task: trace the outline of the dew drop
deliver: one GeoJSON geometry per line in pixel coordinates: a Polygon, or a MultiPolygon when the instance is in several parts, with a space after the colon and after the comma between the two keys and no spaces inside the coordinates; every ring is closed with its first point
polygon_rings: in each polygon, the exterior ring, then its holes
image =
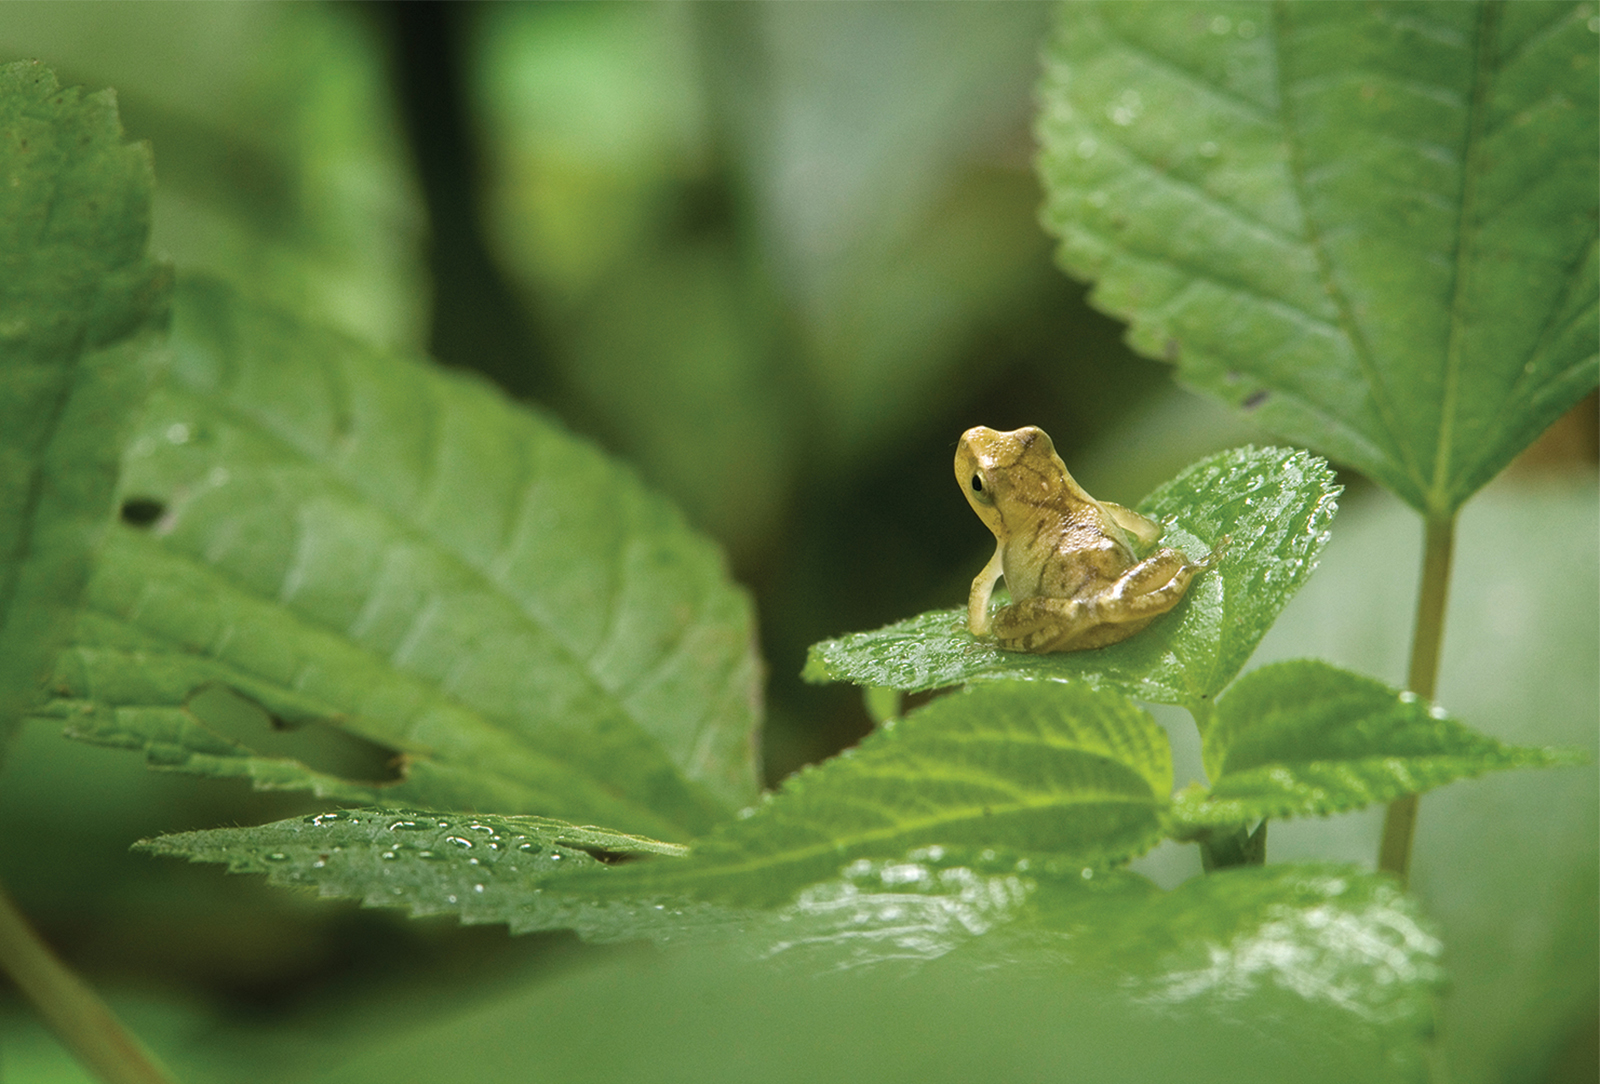
{"type": "Polygon", "coordinates": [[[473,887],[474,887],[474,892],[480,894],[484,892],[485,888],[484,884],[480,883],[476,883],[473,887]]]}
{"type": "Polygon", "coordinates": [[[287,861],[289,856],[285,853],[281,852],[272,852],[264,855],[265,860],[273,862],[280,862],[287,861]]]}
{"type": "Polygon", "coordinates": [[[1097,141],[1092,138],[1086,137],[1079,141],[1076,148],[1076,152],[1080,158],[1087,159],[1091,158],[1097,153],[1098,147],[1097,141]]]}
{"type": "Polygon", "coordinates": [[[454,844],[462,848],[467,849],[472,848],[474,844],[470,840],[457,836],[446,836],[446,842],[454,844]]]}
{"type": "Polygon", "coordinates": [[[397,858],[397,852],[392,850],[383,852],[382,851],[381,858],[385,860],[393,860],[397,858]]]}
{"type": "Polygon", "coordinates": [[[1206,158],[1213,158],[1217,156],[1220,149],[1217,143],[1210,141],[1200,143],[1197,149],[1200,156],[1206,158]]]}
{"type": "Polygon", "coordinates": [[[458,903],[458,898],[455,894],[451,894],[446,897],[448,903],[453,904],[458,903]]]}

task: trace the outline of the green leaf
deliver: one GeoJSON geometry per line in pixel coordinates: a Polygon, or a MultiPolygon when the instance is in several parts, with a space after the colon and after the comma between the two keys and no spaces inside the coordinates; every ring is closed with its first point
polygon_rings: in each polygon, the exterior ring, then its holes
{"type": "MultiPolygon", "coordinates": [[[[1306,1009],[1318,1009],[1316,1030],[1324,1041],[1337,1034],[1362,1047],[1375,1043],[1396,1079],[1417,1080],[1444,976],[1440,963],[1443,946],[1418,906],[1393,879],[1349,867],[1320,864],[1290,864],[1229,870],[1190,880],[1168,893],[1109,893],[1100,898],[1041,884],[1032,902],[1038,927],[1067,934],[1018,941],[1013,967],[1096,966],[1123,977],[1122,987],[1147,1004],[1185,1014],[1201,1008],[1228,1018],[1301,1020],[1306,1009]]],[[[1369,1072],[1351,1072],[1341,1079],[1375,1079],[1369,1072]]]]}
{"type": "Polygon", "coordinates": [[[928,1082],[981,1080],[1184,1081],[1194,1084],[1275,1084],[1287,1080],[1335,1084],[1416,1084],[1428,1054],[1441,948],[1416,906],[1391,880],[1349,868],[1288,866],[1217,874],[1164,894],[1137,878],[1038,880],[1010,922],[985,926],[985,909],[964,904],[976,886],[943,891],[897,879],[905,869],[854,879],[857,896],[840,890],[832,931],[799,913],[731,935],[723,942],[641,953],[611,953],[580,968],[546,970],[498,990],[440,1022],[374,1031],[351,1061],[332,1059],[323,1079],[342,1083],[449,1078],[470,1063],[477,1081],[657,1080],[814,1082],[848,1075],[849,1079],[928,1082]],[[597,1020],[627,1020],[598,1043],[551,1042],[551,1035],[590,1034],[597,1020]],[[709,1059],[732,1035],[761,1035],[761,1041],[709,1059]],[[1054,898],[1048,916],[1032,904],[1054,898]]]}
{"type": "Polygon", "coordinates": [[[1000,866],[1009,871],[1019,855],[1073,868],[1113,864],[1143,852],[1156,843],[1172,786],[1170,749],[1165,734],[1148,715],[1118,694],[1077,684],[991,683],[937,699],[899,722],[879,728],[853,750],[799,773],[746,817],[697,842],[688,861],[617,871],[606,892],[708,899],[758,907],[780,904],[806,885],[829,880],[849,863],[907,856],[934,864],[1000,866]]]}
{"type": "Polygon", "coordinates": [[[407,908],[413,917],[455,913],[464,924],[505,923],[514,931],[573,927],[602,939],[665,933],[672,924],[688,926],[680,912],[656,916],[653,907],[630,909],[586,904],[548,889],[580,870],[604,873],[612,864],[657,855],[683,855],[685,847],[595,827],[582,827],[543,817],[446,814],[414,810],[361,809],[328,812],[250,828],[223,828],[167,835],[135,843],[134,850],[200,862],[225,863],[231,872],[266,873],[272,885],[316,888],[322,897],[360,899],[366,906],[407,908]]]}
{"type": "Polygon", "coordinates": [[[540,416],[512,405],[480,381],[379,352],[243,301],[219,284],[192,283],[179,290],[172,377],[155,391],[124,463],[123,494],[150,514],[115,531],[86,596],[89,608],[56,678],[64,695],[52,708],[80,738],[145,750],[152,763],[202,774],[249,777],[262,787],[308,787],[341,801],[563,816],[678,839],[696,835],[754,798],[758,679],[748,599],[729,583],[719,553],[626,471],[540,416]],[[284,727],[333,727],[399,753],[399,781],[339,777],[209,730],[192,701],[217,686],[233,691],[284,727]]]}
{"type": "Polygon", "coordinates": [[[1315,457],[1294,450],[1241,448],[1207,457],[1149,495],[1138,510],[1168,525],[1162,541],[1197,558],[1210,551],[1225,534],[1231,538],[1221,566],[1195,580],[1182,604],[1146,630],[1125,641],[1096,650],[1047,655],[1008,652],[979,641],[967,631],[965,609],[932,612],[880,629],[813,645],[802,676],[813,682],[838,681],[916,691],[997,678],[1030,678],[1079,681],[1116,688],[1144,700],[1196,708],[1215,696],[1240,670],[1273,620],[1314,568],[1328,533],[1339,490],[1327,465],[1315,457]]]}
{"type": "Polygon", "coordinates": [[[110,516],[121,438],[150,375],[153,343],[165,314],[171,274],[146,256],[152,173],[148,146],[125,144],[112,93],[60,88],[52,71],[35,62],[0,66],[0,755],[20,718],[43,694],[55,655],[71,633],[73,608],[88,576],[89,561],[110,516]]]}
{"type": "Polygon", "coordinates": [[[89,20],[82,9],[43,5],[0,5],[0,39],[8,56],[40,56],[94,85],[114,84],[126,129],[156,146],[161,178],[154,195],[151,246],[189,274],[213,273],[306,318],[333,325],[372,342],[418,348],[429,340],[432,291],[425,262],[426,213],[413,174],[415,160],[399,115],[390,49],[379,24],[356,10],[329,5],[104,6],[89,20]]]}
{"type": "Polygon", "coordinates": [[[1545,3],[1128,5],[1065,3],[1041,88],[1040,169],[1048,194],[1045,222],[1061,238],[1060,263],[1073,275],[1096,280],[1095,304],[1131,322],[1130,341],[1141,353],[1175,362],[1187,382],[1253,412],[1260,424],[1361,470],[1426,515],[1450,514],[1596,383],[1600,94],[1590,5],[1545,3]]]}
{"type": "Polygon", "coordinates": [[[1275,817],[1323,815],[1356,809],[1494,770],[1579,762],[1582,755],[1555,750],[1511,747],[1476,732],[1410,693],[1317,660],[1274,663],[1243,676],[1220,702],[1203,742],[1204,766],[1214,782],[1209,794],[1196,790],[1180,794],[1173,812],[1182,824],[1233,824],[1275,817]]]}

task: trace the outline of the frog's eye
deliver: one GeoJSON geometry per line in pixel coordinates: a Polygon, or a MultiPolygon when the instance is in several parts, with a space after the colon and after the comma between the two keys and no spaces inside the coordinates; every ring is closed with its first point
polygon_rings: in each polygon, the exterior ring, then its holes
{"type": "Polygon", "coordinates": [[[981,474],[975,473],[971,476],[970,483],[970,488],[976,499],[985,503],[990,503],[993,499],[986,490],[981,474]]]}

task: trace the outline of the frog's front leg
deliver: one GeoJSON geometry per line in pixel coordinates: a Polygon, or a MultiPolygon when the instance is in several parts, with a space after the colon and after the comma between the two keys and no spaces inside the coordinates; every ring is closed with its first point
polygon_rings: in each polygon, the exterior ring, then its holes
{"type": "Polygon", "coordinates": [[[1194,576],[1216,563],[1217,553],[1193,564],[1178,550],[1164,548],[1125,571],[1117,579],[1091,595],[1069,598],[1038,596],[1018,601],[995,614],[992,624],[994,635],[1004,649],[1016,651],[1046,653],[1098,648],[1130,637],[1179,603],[1194,576]]]}
{"type": "Polygon", "coordinates": [[[997,546],[994,554],[973,582],[969,593],[968,616],[969,630],[976,636],[986,635],[990,629],[989,607],[995,586],[1003,574],[1003,547],[997,546]]]}

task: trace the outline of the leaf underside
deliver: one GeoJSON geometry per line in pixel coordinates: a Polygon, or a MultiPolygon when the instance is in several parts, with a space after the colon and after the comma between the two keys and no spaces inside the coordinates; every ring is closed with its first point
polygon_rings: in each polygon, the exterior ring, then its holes
{"type": "Polygon", "coordinates": [[[1025,678],[1078,681],[1116,689],[1143,700],[1195,708],[1216,695],[1239,672],[1272,621],[1308,576],[1328,538],[1339,488],[1325,462],[1295,450],[1243,448],[1221,453],[1198,462],[1148,496],[1137,510],[1167,525],[1162,541],[1198,559],[1228,535],[1226,554],[1219,567],[1198,577],[1179,606],[1130,639],[1101,649],[1048,655],[1008,652],[978,640],[967,631],[965,610],[934,611],[876,630],[813,645],[803,675],[809,682],[848,681],[861,685],[919,691],[976,681],[1025,678]]]}
{"type": "Polygon", "coordinates": [[[1095,281],[1094,303],[1130,322],[1129,342],[1143,353],[1177,363],[1182,379],[1252,413],[1264,427],[1363,471],[1427,515],[1449,515],[1597,382],[1600,87],[1588,4],[1532,3],[1190,4],[1063,3],[1041,86],[1039,169],[1047,190],[1046,225],[1060,237],[1059,262],[1071,274],[1095,281]]]}
{"type": "Polygon", "coordinates": [[[112,92],[87,95],[78,88],[63,89],[45,66],[32,62],[0,65],[0,756],[22,714],[44,695],[54,655],[70,635],[73,607],[87,577],[89,561],[110,517],[121,438],[151,373],[153,345],[166,311],[170,272],[146,256],[152,177],[149,147],[125,142],[112,92]]]}
{"type": "Polygon", "coordinates": [[[365,347],[250,304],[216,283],[191,282],[178,291],[171,377],[155,390],[124,460],[124,514],[88,587],[72,650],[62,657],[52,712],[82,739],[143,750],[155,766],[252,779],[258,786],[306,788],[344,802],[561,816],[676,839],[692,838],[754,798],[758,679],[749,602],[729,581],[718,553],[627,472],[540,416],[512,405],[479,381],[365,347]],[[262,750],[272,730],[339,730],[397,755],[398,780],[351,778],[262,750]],[[253,704],[265,721],[258,736],[215,732],[196,702],[218,688],[253,704]]]}

